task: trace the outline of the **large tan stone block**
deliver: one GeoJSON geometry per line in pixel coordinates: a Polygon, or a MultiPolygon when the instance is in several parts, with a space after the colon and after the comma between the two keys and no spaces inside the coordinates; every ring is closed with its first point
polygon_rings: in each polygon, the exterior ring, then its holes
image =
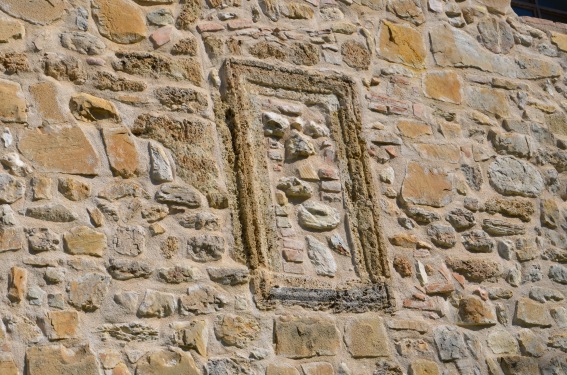
{"type": "Polygon", "coordinates": [[[85,226],[80,226],[72,229],[63,235],[64,245],[65,251],[74,255],[87,255],[99,257],[103,256],[107,246],[106,235],[85,226]]]}
{"type": "Polygon", "coordinates": [[[79,316],[77,311],[71,310],[66,311],[51,311],[47,313],[46,333],[49,339],[52,340],[68,339],[76,337],[79,321],[79,316]]]}
{"type": "Polygon", "coordinates": [[[191,355],[180,350],[170,350],[165,349],[149,353],[137,362],[136,371],[136,375],[201,375],[201,372],[197,368],[195,363],[191,355]]]}
{"type": "Polygon", "coordinates": [[[462,103],[462,84],[459,75],[454,72],[446,71],[439,72],[431,72],[426,74],[423,81],[425,95],[436,100],[458,104],[462,103]]]}
{"type": "Polygon", "coordinates": [[[415,204],[424,205],[435,207],[444,207],[452,201],[453,197],[453,185],[452,176],[439,168],[429,167],[416,162],[408,162],[406,175],[402,187],[401,194],[404,201],[415,204]]]}
{"type": "Polygon", "coordinates": [[[18,145],[19,149],[25,157],[33,163],[36,170],[48,172],[55,172],[86,175],[97,175],[100,162],[99,157],[92,145],[83,132],[79,127],[74,127],[58,126],[43,128],[40,130],[28,130],[24,132],[18,145]]]}
{"type": "Polygon", "coordinates": [[[100,373],[95,356],[87,345],[74,348],[66,348],[61,345],[54,345],[52,346],[35,346],[27,348],[26,355],[27,375],[72,375],[76,374],[87,375],[100,375],[100,373]]]}
{"type": "Polygon", "coordinates": [[[92,2],[93,17],[96,21],[100,34],[112,41],[116,43],[124,44],[137,43],[146,38],[147,30],[144,17],[139,7],[131,2],[124,0],[96,0],[92,2]]]}
{"type": "Polygon", "coordinates": [[[0,3],[0,9],[10,15],[27,21],[34,24],[44,25],[51,23],[66,14],[67,2],[63,0],[52,0],[48,1],[38,0],[30,0],[26,1],[18,0],[2,0],[0,3]]]}
{"type": "Polygon", "coordinates": [[[558,48],[560,50],[564,52],[567,52],[567,34],[552,32],[551,40],[558,48]]]}
{"type": "Polygon", "coordinates": [[[388,342],[388,336],[382,318],[378,317],[364,317],[354,319],[348,323],[345,329],[345,339],[349,352],[354,358],[375,357],[387,357],[391,354],[388,342]]]}
{"type": "Polygon", "coordinates": [[[66,119],[57,100],[57,89],[54,83],[46,81],[32,85],[29,89],[36,104],[36,110],[43,120],[46,120],[50,122],[64,122],[66,119]]]}
{"type": "Polygon", "coordinates": [[[549,311],[545,305],[527,298],[521,298],[516,302],[515,323],[523,326],[532,327],[548,327],[552,325],[552,320],[549,311]]]}
{"type": "Polygon", "coordinates": [[[22,93],[21,90],[20,84],[8,80],[0,79],[0,121],[7,122],[27,122],[26,106],[26,102],[22,93]]]}
{"type": "Polygon", "coordinates": [[[25,34],[25,30],[23,24],[15,20],[6,19],[5,17],[0,20],[0,43],[6,43],[13,39],[22,39],[25,34]]]}
{"type": "Polygon", "coordinates": [[[139,174],[138,151],[133,136],[125,126],[116,127],[112,127],[102,126],[102,135],[111,170],[115,176],[119,176],[125,178],[130,178],[139,174]]]}
{"type": "Polygon", "coordinates": [[[340,346],[339,332],[334,321],[329,318],[323,317],[287,317],[281,317],[276,319],[275,330],[276,354],[291,358],[306,358],[325,355],[336,355],[340,346]]]}
{"type": "Polygon", "coordinates": [[[411,27],[399,24],[395,24],[388,21],[383,21],[382,24],[379,37],[379,50],[382,57],[389,61],[404,64],[416,68],[423,68],[425,63],[426,54],[427,54],[422,33],[411,27]]]}

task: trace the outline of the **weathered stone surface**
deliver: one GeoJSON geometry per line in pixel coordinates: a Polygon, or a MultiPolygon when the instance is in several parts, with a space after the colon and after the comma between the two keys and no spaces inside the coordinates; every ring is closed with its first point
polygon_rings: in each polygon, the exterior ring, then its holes
{"type": "Polygon", "coordinates": [[[138,151],[133,137],[127,128],[123,126],[117,127],[111,127],[103,126],[101,130],[107,156],[109,161],[110,167],[114,175],[126,178],[130,178],[140,174],[140,169],[138,159],[138,151]]]}
{"type": "Polygon", "coordinates": [[[145,231],[143,227],[137,226],[130,226],[126,227],[120,227],[116,228],[110,247],[119,254],[135,257],[139,255],[145,251],[146,245],[145,231]]]}
{"type": "Polygon", "coordinates": [[[213,235],[201,235],[203,236],[194,237],[189,240],[187,244],[188,254],[193,260],[200,262],[206,262],[220,260],[225,250],[225,242],[224,237],[213,235]]]}
{"type": "Polygon", "coordinates": [[[63,235],[63,239],[65,251],[74,255],[88,255],[97,257],[101,257],[104,255],[107,244],[106,234],[96,231],[85,226],[80,226],[72,229],[63,235]]]}
{"type": "Polygon", "coordinates": [[[178,284],[184,282],[195,281],[202,278],[202,274],[197,268],[184,266],[176,266],[169,268],[163,268],[158,271],[158,277],[165,282],[174,284],[178,284]]]}
{"type": "Polygon", "coordinates": [[[556,32],[552,32],[551,35],[551,39],[554,44],[558,47],[558,49],[564,52],[567,52],[567,34],[560,33],[556,32]]]}
{"type": "Polygon", "coordinates": [[[62,345],[54,345],[50,346],[33,346],[26,349],[26,360],[27,374],[32,375],[53,375],[57,374],[64,375],[78,374],[85,375],[99,375],[100,371],[95,357],[88,345],[77,347],[67,348],[62,345]]]}
{"type": "Polygon", "coordinates": [[[288,198],[306,199],[310,198],[313,194],[313,190],[311,186],[307,183],[296,177],[283,177],[278,181],[277,188],[285,193],[288,198]]]}
{"type": "Polygon", "coordinates": [[[34,163],[34,167],[38,170],[46,172],[55,172],[72,174],[91,175],[97,175],[100,163],[99,157],[91,144],[81,129],[76,127],[45,127],[40,130],[31,130],[24,132],[18,145],[19,151],[29,160],[34,163]]]}
{"type": "Polygon", "coordinates": [[[484,219],[482,225],[483,230],[493,236],[507,236],[520,235],[525,234],[525,229],[524,225],[511,223],[503,220],[495,219],[484,219]]]}
{"type": "Polygon", "coordinates": [[[270,363],[266,369],[266,375],[300,375],[299,371],[294,367],[290,365],[282,364],[278,364],[270,363]]]}
{"type": "Polygon", "coordinates": [[[149,278],[153,271],[153,269],[149,264],[145,262],[125,259],[118,259],[112,258],[109,262],[107,269],[108,273],[115,279],[120,280],[128,280],[134,278],[149,278]]]}
{"type": "Polygon", "coordinates": [[[316,356],[332,355],[336,355],[340,345],[339,332],[333,321],[327,318],[303,317],[278,317],[275,322],[275,332],[276,354],[291,358],[308,358],[316,356]]]}
{"type": "Polygon", "coordinates": [[[65,178],[59,178],[58,183],[58,191],[66,198],[72,201],[80,201],[84,200],[89,197],[91,192],[90,185],[86,183],[76,179],[67,177],[65,178]]]}
{"type": "Polygon", "coordinates": [[[524,161],[511,156],[498,156],[495,160],[489,167],[488,172],[491,185],[500,193],[504,195],[518,195],[528,197],[535,197],[540,194],[544,187],[544,181],[539,171],[532,165],[524,161]]]}
{"type": "Polygon", "coordinates": [[[463,233],[463,246],[469,251],[475,253],[491,253],[494,248],[494,240],[487,236],[486,233],[480,230],[471,230],[471,231],[463,233]]]}
{"type": "Polygon", "coordinates": [[[135,182],[131,181],[118,181],[120,182],[111,183],[105,188],[99,192],[97,196],[104,199],[112,202],[119,200],[123,198],[142,198],[149,199],[150,195],[144,190],[142,186],[135,182]]]}
{"type": "Polygon", "coordinates": [[[531,221],[530,220],[535,211],[534,205],[530,200],[514,197],[497,197],[487,200],[484,206],[486,212],[491,213],[499,213],[505,216],[512,217],[516,217],[525,222],[531,221]]]}
{"type": "Polygon", "coordinates": [[[193,26],[195,22],[199,17],[201,13],[202,9],[202,2],[198,0],[189,0],[185,1],[177,18],[175,25],[178,29],[183,30],[189,30],[191,26],[193,26]]]}
{"type": "Polygon", "coordinates": [[[60,235],[51,230],[47,228],[28,228],[26,232],[28,239],[29,248],[31,252],[56,251],[60,249],[61,243],[61,239],[60,235]]]}
{"type": "Polygon", "coordinates": [[[474,214],[470,211],[466,209],[457,208],[452,210],[447,214],[446,219],[456,230],[463,230],[468,229],[472,227],[476,224],[476,220],[474,214]]]}
{"type": "Polygon", "coordinates": [[[500,74],[511,78],[536,79],[556,76],[560,74],[560,67],[554,62],[550,62],[533,57],[533,55],[525,55],[520,59],[516,59],[498,56],[482,50],[479,44],[473,37],[466,33],[451,27],[445,24],[437,26],[430,31],[430,36],[434,58],[436,63],[440,66],[469,67],[488,72],[496,72],[500,74]]]}
{"type": "Polygon", "coordinates": [[[462,298],[459,304],[459,317],[460,319],[459,324],[465,326],[491,326],[496,324],[496,318],[493,311],[481,300],[472,296],[462,298]]]}
{"type": "Polygon", "coordinates": [[[513,356],[504,356],[500,357],[500,364],[501,368],[505,375],[525,375],[536,374],[539,370],[538,363],[532,358],[515,355],[513,356]]]}
{"type": "Polygon", "coordinates": [[[165,375],[201,375],[191,355],[178,349],[162,349],[148,354],[138,361],[136,367],[136,375],[152,375],[156,374],[165,375]]]}
{"type": "Polygon", "coordinates": [[[292,130],[292,134],[290,136],[286,141],[285,145],[286,153],[287,158],[292,159],[301,158],[305,158],[315,154],[315,149],[311,139],[307,136],[295,130],[292,130]]]}
{"type": "Polygon", "coordinates": [[[93,78],[93,84],[97,89],[102,90],[109,90],[115,92],[125,91],[130,92],[141,92],[145,90],[147,86],[144,82],[125,79],[127,78],[122,78],[107,72],[99,71],[93,78]]]}
{"type": "Polygon", "coordinates": [[[468,87],[466,90],[466,99],[468,104],[473,108],[488,115],[500,117],[508,117],[510,113],[508,101],[508,97],[504,91],[482,87],[468,87]]]}
{"type": "Polygon", "coordinates": [[[142,323],[132,322],[130,323],[104,324],[96,330],[104,336],[109,336],[115,339],[128,342],[135,341],[142,342],[156,340],[159,336],[159,331],[152,327],[142,323]]]}
{"type": "Polygon", "coordinates": [[[379,48],[381,56],[389,61],[406,65],[416,68],[420,68],[424,66],[426,51],[423,39],[422,34],[411,27],[399,24],[395,24],[387,21],[383,21],[381,27],[379,39],[379,48]]]}
{"type": "Polygon", "coordinates": [[[81,93],[72,96],[69,103],[70,109],[76,119],[79,120],[88,122],[104,120],[111,120],[116,122],[120,122],[120,117],[117,112],[117,110],[112,102],[86,93],[81,93]]]}
{"type": "Polygon", "coordinates": [[[300,365],[305,375],[334,375],[335,373],[333,367],[330,363],[326,362],[311,362],[300,365]]]}
{"type": "Polygon", "coordinates": [[[177,301],[175,295],[170,293],[165,293],[148,289],[145,293],[143,300],[138,309],[137,314],[140,317],[156,317],[161,318],[169,316],[175,313],[177,305],[177,301]]]}
{"type": "Polygon", "coordinates": [[[52,199],[52,190],[51,179],[46,177],[33,177],[30,182],[30,185],[32,189],[32,200],[35,201],[39,200],[52,199]]]}
{"type": "Polygon", "coordinates": [[[57,86],[51,82],[45,81],[31,85],[29,89],[35,101],[38,113],[42,115],[44,119],[56,122],[61,122],[65,120],[65,116],[63,114],[57,99],[57,86]]]}
{"type": "Polygon", "coordinates": [[[391,353],[389,346],[388,338],[382,318],[376,317],[359,317],[348,322],[345,328],[345,339],[349,352],[354,358],[381,357],[389,357],[391,353]]]}
{"type": "Polygon", "coordinates": [[[60,38],[62,46],[68,49],[82,54],[89,55],[98,55],[102,53],[106,47],[102,41],[91,34],[82,32],[66,32],[61,34],[60,38]]]}
{"type": "Polygon", "coordinates": [[[426,225],[441,219],[440,215],[432,211],[430,211],[421,207],[415,206],[411,206],[406,209],[407,215],[418,223],[424,225],[426,225]]]}
{"type": "Polygon", "coordinates": [[[453,184],[451,176],[448,173],[436,168],[428,167],[415,162],[408,163],[406,175],[402,185],[401,194],[404,201],[412,204],[425,205],[435,207],[442,207],[450,203],[453,198],[453,184]]]}
{"type": "Polygon", "coordinates": [[[560,265],[552,265],[549,270],[549,271],[548,275],[551,280],[561,284],[567,284],[567,267],[560,265]]]}
{"type": "Polygon", "coordinates": [[[432,224],[428,229],[427,233],[430,237],[431,241],[436,245],[443,248],[450,248],[455,245],[457,240],[457,236],[455,230],[450,226],[439,224],[432,224]]]}
{"type": "Polygon", "coordinates": [[[535,333],[530,329],[523,329],[518,334],[518,340],[522,354],[534,357],[540,357],[544,354],[547,349],[542,339],[535,333]]]}
{"type": "Polygon", "coordinates": [[[228,346],[235,346],[240,348],[244,348],[252,341],[258,337],[260,330],[260,326],[256,318],[239,315],[226,314],[218,318],[218,319],[215,325],[215,335],[224,344],[228,346]]]}
{"type": "Polygon", "coordinates": [[[160,103],[173,111],[192,113],[204,113],[208,105],[207,97],[202,93],[192,89],[187,88],[173,87],[169,86],[156,89],[154,92],[156,97],[160,103]]]}
{"type": "Polygon", "coordinates": [[[185,206],[191,208],[197,208],[201,206],[201,198],[199,194],[196,190],[189,186],[185,186],[173,184],[164,184],[156,194],[156,202],[168,204],[185,206]]]}
{"type": "Polygon", "coordinates": [[[68,5],[63,1],[54,1],[51,3],[47,3],[40,1],[30,1],[24,2],[16,0],[5,0],[0,5],[0,9],[1,9],[8,14],[14,17],[22,19],[34,24],[45,25],[49,24],[63,16],[68,5]]]}
{"type": "Polygon", "coordinates": [[[334,208],[315,201],[309,201],[299,206],[298,211],[298,219],[299,223],[302,227],[322,231],[328,231],[337,227],[340,222],[340,216],[338,211],[334,208]]]}
{"type": "Polygon", "coordinates": [[[7,122],[18,122],[16,123],[26,122],[27,118],[26,109],[26,103],[20,86],[18,83],[2,79],[0,79],[0,121],[7,122]]]}
{"type": "Polygon", "coordinates": [[[202,79],[200,65],[195,59],[189,58],[183,58],[173,59],[165,55],[154,54],[141,52],[116,52],[118,60],[113,62],[112,66],[117,71],[122,71],[126,73],[131,74],[154,78],[169,78],[177,81],[186,80],[195,85],[201,86],[202,79]]]}
{"type": "Polygon", "coordinates": [[[317,274],[325,276],[334,277],[337,270],[337,265],[334,259],[333,255],[331,251],[326,245],[322,243],[313,236],[306,236],[307,248],[307,253],[310,260],[317,274]]]}
{"type": "Polygon", "coordinates": [[[116,43],[125,44],[135,43],[139,42],[145,38],[147,32],[144,18],[141,11],[133,4],[124,0],[96,0],[92,2],[92,12],[98,28],[101,35],[116,43]]]}
{"type": "Polygon", "coordinates": [[[250,271],[246,268],[226,268],[208,267],[207,270],[210,279],[220,284],[225,285],[237,285],[244,284],[248,283],[250,271]]]}
{"type": "Polygon", "coordinates": [[[442,71],[436,72],[427,73],[424,77],[423,83],[425,95],[431,98],[446,102],[458,104],[462,103],[462,84],[458,75],[454,72],[447,72],[442,71]]]}
{"type": "Polygon", "coordinates": [[[515,338],[511,334],[510,332],[502,330],[497,330],[499,331],[494,331],[489,334],[487,340],[488,345],[494,354],[518,354],[518,344],[515,338]]]}
{"type": "Polygon", "coordinates": [[[15,202],[22,198],[25,194],[26,186],[25,181],[21,179],[10,176],[12,175],[2,173],[0,176],[0,203],[4,204],[6,203],[10,204],[15,202]]]}
{"type": "Polygon", "coordinates": [[[198,315],[209,314],[222,309],[228,304],[228,297],[217,289],[207,285],[193,285],[187,289],[187,295],[181,296],[179,301],[180,305],[180,315],[198,315]]]}
{"type": "Polygon", "coordinates": [[[66,207],[60,204],[49,204],[44,206],[28,207],[25,211],[25,216],[26,216],[41,220],[55,222],[72,222],[77,220],[77,216],[66,207]]]}
{"type": "Polygon", "coordinates": [[[196,319],[189,322],[182,322],[174,323],[173,327],[175,331],[173,338],[176,344],[184,349],[195,349],[201,356],[207,356],[208,338],[208,324],[206,320],[196,319]]]}
{"type": "Polygon", "coordinates": [[[76,308],[88,312],[92,312],[99,309],[106,294],[110,283],[110,277],[95,273],[87,273],[69,282],[68,287],[69,299],[68,303],[76,308]]]}
{"type": "Polygon", "coordinates": [[[528,327],[548,327],[552,325],[552,320],[549,312],[545,305],[531,300],[527,298],[521,298],[516,302],[515,320],[516,324],[528,327]]]}
{"type": "Polygon", "coordinates": [[[496,18],[484,18],[477,25],[480,35],[480,40],[484,47],[494,53],[500,53],[507,54],[514,46],[514,38],[512,28],[504,20],[500,20],[496,18]]]}
{"type": "Polygon", "coordinates": [[[563,331],[563,332],[556,334],[553,335],[549,337],[548,346],[553,347],[551,348],[556,348],[564,352],[567,352],[567,332],[563,331]]]}
{"type": "Polygon", "coordinates": [[[527,157],[533,152],[530,148],[530,142],[526,136],[521,134],[509,133],[498,133],[491,131],[489,133],[489,137],[495,150],[500,154],[507,154],[516,156],[521,157],[527,157]]]}
{"type": "Polygon", "coordinates": [[[73,56],[64,55],[53,53],[46,53],[43,62],[44,71],[46,75],[62,81],[71,81],[76,84],[83,84],[87,79],[87,73],[82,62],[73,56]]]}
{"type": "Polygon", "coordinates": [[[8,299],[12,302],[17,303],[21,302],[26,294],[27,290],[27,286],[28,274],[27,270],[20,267],[14,266],[10,268],[8,284],[8,299]]]}
{"type": "Polygon", "coordinates": [[[0,372],[4,375],[20,375],[20,374],[12,356],[10,353],[9,353],[4,352],[0,353],[0,372]]]}
{"type": "Polygon", "coordinates": [[[410,365],[410,375],[436,375],[440,374],[438,365],[434,362],[426,359],[417,359],[412,361],[410,365]]]}
{"type": "Polygon", "coordinates": [[[23,25],[19,22],[15,20],[5,19],[3,18],[0,24],[0,43],[7,43],[14,39],[22,39],[25,34],[25,30],[23,25]]]}
{"type": "Polygon", "coordinates": [[[466,347],[462,335],[458,329],[459,328],[448,326],[439,326],[434,331],[434,338],[441,361],[453,361],[465,358],[467,357],[466,347]]]}
{"type": "Polygon", "coordinates": [[[216,132],[211,124],[192,120],[176,121],[164,116],[158,117],[147,115],[141,115],[134,123],[132,132],[138,136],[155,140],[168,147],[177,166],[176,172],[178,177],[206,194],[222,193],[219,184],[220,175],[216,159],[216,153],[214,143],[209,140],[216,138],[216,132]]]}
{"type": "Polygon", "coordinates": [[[253,375],[253,370],[249,369],[248,361],[244,360],[238,360],[235,358],[218,358],[216,359],[212,359],[207,362],[206,369],[208,375],[228,375],[232,374],[239,375],[253,375]]]}
{"type": "Polygon", "coordinates": [[[368,69],[371,59],[371,54],[366,47],[361,43],[354,41],[350,40],[342,44],[341,49],[341,54],[343,55],[343,59],[344,63],[353,68],[359,70],[363,70],[368,69]]]}
{"type": "Polygon", "coordinates": [[[498,276],[501,272],[499,264],[491,260],[479,258],[460,259],[450,258],[445,261],[448,267],[461,274],[470,281],[477,282],[481,282],[498,276]]]}
{"type": "Polygon", "coordinates": [[[51,311],[47,313],[46,324],[46,333],[49,340],[56,340],[74,338],[76,337],[78,332],[79,318],[77,311],[71,310],[66,311],[51,311]]]}

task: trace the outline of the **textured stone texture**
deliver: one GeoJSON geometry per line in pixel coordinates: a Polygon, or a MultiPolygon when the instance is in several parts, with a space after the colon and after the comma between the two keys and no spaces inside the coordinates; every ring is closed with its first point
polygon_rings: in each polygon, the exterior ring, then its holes
{"type": "Polygon", "coordinates": [[[0,279],[4,286],[0,310],[0,375],[40,375],[238,374],[259,375],[370,374],[377,375],[560,374],[566,370],[567,286],[567,130],[566,31],[565,25],[514,16],[509,0],[323,0],[80,0],[5,0],[0,3],[0,279]]]}

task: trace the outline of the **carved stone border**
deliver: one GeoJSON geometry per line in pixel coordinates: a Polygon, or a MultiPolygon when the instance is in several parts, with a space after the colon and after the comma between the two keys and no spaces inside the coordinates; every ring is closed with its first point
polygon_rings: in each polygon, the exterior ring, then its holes
{"type": "Polygon", "coordinates": [[[275,66],[263,62],[228,59],[221,70],[222,86],[222,104],[217,105],[217,119],[220,125],[224,124],[225,149],[229,178],[234,197],[231,201],[232,211],[239,214],[239,220],[234,220],[235,244],[234,257],[248,264],[254,275],[253,285],[258,306],[268,308],[278,302],[285,304],[297,304],[309,307],[328,307],[338,311],[360,311],[390,309],[393,303],[387,282],[390,276],[386,247],[380,228],[378,199],[365,142],[361,137],[362,129],[361,118],[355,84],[351,78],[335,73],[309,72],[295,68],[275,66]],[[255,154],[257,149],[255,144],[251,120],[254,116],[246,88],[251,85],[260,86],[319,95],[334,95],[340,104],[336,116],[337,121],[331,121],[331,133],[336,145],[337,157],[343,185],[347,227],[350,232],[352,259],[360,280],[343,285],[322,282],[308,277],[280,274],[280,257],[273,210],[268,183],[257,170],[266,167],[265,156],[255,154]]]}

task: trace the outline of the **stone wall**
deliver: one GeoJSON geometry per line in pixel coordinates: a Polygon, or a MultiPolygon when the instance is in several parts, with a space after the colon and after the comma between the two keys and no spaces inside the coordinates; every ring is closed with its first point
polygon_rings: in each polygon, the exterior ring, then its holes
{"type": "Polygon", "coordinates": [[[567,373],[567,96],[567,27],[515,17],[506,0],[0,0],[0,286],[0,375],[251,374],[264,375],[453,375],[557,375],[567,373]]]}

